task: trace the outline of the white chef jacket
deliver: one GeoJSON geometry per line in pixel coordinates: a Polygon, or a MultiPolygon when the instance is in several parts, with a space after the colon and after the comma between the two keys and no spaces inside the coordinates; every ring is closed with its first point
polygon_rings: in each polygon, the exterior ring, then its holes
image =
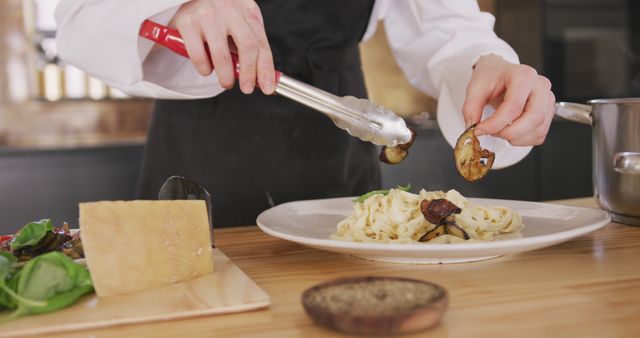
{"type": "MultiPolygon", "coordinates": [[[[132,95],[155,98],[174,99],[191,99],[211,97],[224,91],[217,81],[215,72],[208,76],[201,76],[188,60],[165,48],[157,48],[152,51],[153,43],[137,36],[143,20],[150,19],[166,25],[181,5],[189,0],[61,0],[56,12],[58,52],[62,59],[110,85],[132,95]]],[[[490,53],[499,55],[513,63],[519,63],[518,57],[511,47],[496,36],[493,30],[494,19],[492,15],[480,11],[476,0],[376,0],[363,41],[374,35],[379,20],[384,20],[386,33],[394,56],[410,83],[427,94],[438,98],[438,123],[447,141],[454,147],[457,137],[464,131],[464,121],[461,111],[473,66],[480,56],[490,53]]],[[[482,145],[496,153],[494,169],[510,166],[524,158],[532,147],[513,147],[505,140],[485,135],[481,139],[482,145]]],[[[493,108],[486,107],[484,117],[493,113],[493,108]]]]}

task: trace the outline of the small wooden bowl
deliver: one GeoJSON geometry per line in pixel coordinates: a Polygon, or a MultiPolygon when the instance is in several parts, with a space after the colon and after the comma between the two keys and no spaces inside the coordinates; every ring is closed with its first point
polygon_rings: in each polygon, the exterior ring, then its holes
{"type": "Polygon", "coordinates": [[[386,335],[411,333],[427,329],[438,324],[448,306],[448,296],[446,290],[437,284],[414,279],[387,277],[375,277],[369,276],[334,280],[311,287],[302,294],[302,304],[308,315],[318,324],[344,333],[366,335],[386,335]]]}

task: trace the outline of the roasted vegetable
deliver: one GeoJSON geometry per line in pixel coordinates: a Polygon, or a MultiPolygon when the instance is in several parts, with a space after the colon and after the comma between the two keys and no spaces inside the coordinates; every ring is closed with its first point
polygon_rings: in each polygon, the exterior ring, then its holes
{"type": "Polygon", "coordinates": [[[433,229],[429,231],[418,240],[421,242],[426,242],[431,240],[442,235],[446,234],[446,230],[444,225],[438,225],[433,229]]]}
{"type": "Polygon", "coordinates": [[[73,235],[72,239],[68,241],[61,245],[58,249],[60,251],[67,256],[73,259],[77,259],[84,258],[83,248],[79,234],[79,232],[73,235]]]}
{"type": "Polygon", "coordinates": [[[442,224],[438,225],[433,229],[429,231],[418,240],[421,242],[427,242],[437,237],[445,234],[450,235],[466,240],[470,239],[469,235],[459,226],[455,222],[454,216],[452,215],[445,219],[442,224]]]}
{"type": "Polygon", "coordinates": [[[23,262],[45,253],[53,251],[60,251],[66,254],[73,259],[83,258],[83,252],[78,233],[75,237],[70,235],[68,223],[66,223],[61,227],[53,227],[50,220],[46,219],[35,222],[32,222],[24,226],[16,235],[3,236],[5,242],[0,242],[0,252],[12,253],[19,261],[23,262]]]}
{"type": "MultiPolygon", "coordinates": [[[[21,261],[25,261],[44,253],[59,250],[61,250],[61,246],[73,238],[69,233],[67,228],[53,228],[47,231],[44,236],[37,242],[35,244],[17,247],[13,245],[13,254],[21,261]]],[[[25,229],[23,228],[19,234],[25,229]]]]}
{"type": "Polygon", "coordinates": [[[460,213],[461,209],[448,200],[443,198],[444,199],[422,200],[420,206],[421,211],[426,220],[437,226],[428,232],[419,239],[419,241],[424,242],[429,241],[441,235],[448,234],[466,240],[470,238],[466,232],[456,223],[454,215],[460,213]]]}
{"type": "Polygon", "coordinates": [[[458,214],[462,210],[453,203],[446,199],[435,199],[431,200],[425,199],[420,204],[421,211],[424,217],[430,222],[434,224],[438,225],[442,224],[445,218],[453,214],[458,214]]]}
{"type": "Polygon", "coordinates": [[[11,252],[11,246],[10,246],[12,241],[15,236],[13,235],[8,235],[4,236],[0,236],[0,253],[5,252],[11,252]]]}
{"type": "Polygon", "coordinates": [[[9,242],[16,236],[12,235],[2,235],[4,236],[0,236],[0,245],[5,245],[5,244],[9,245],[10,244],[9,242]]]}
{"type": "Polygon", "coordinates": [[[400,148],[398,146],[394,147],[389,147],[383,146],[379,156],[379,161],[389,164],[397,164],[403,161],[408,155],[408,151],[400,148]]]}
{"type": "Polygon", "coordinates": [[[22,261],[28,260],[41,254],[57,250],[58,248],[71,239],[70,235],[63,232],[57,232],[49,231],[41,241],[35,245],[31,246],[24,247],[13,251],[13,254],[17,257],[22,261]]]}
{"type": "Polygon", "coordinates": [[[456,224],[454,218],[453,220],[453,216],[450,216],[451,220],[452,221],[446,221],[445,223],[445,227],[446,233],[462,239],[467,240],[470,238],[468,234],[461,227],[456,224]]]}
{"type": "Polygon", "coordinates": [[[454,152],[455,163],[458,171],[465,180],[472,182],[479,180],[485,176],[492,166],[495,158],[495,154],[488,150],[481,148],[480,143],[474,132],[476,124],[469,128],[458,138],[454,152]]]}
{"type": "MultiPolygon", "coordinates": [[[[370,197],[377,194],[386,195],[389,193],[390,189],[385,189],[383,190],[374,190],[362,195],[359,197],[353,200],[354,202],[361,203],[363,202],[370,197]]],[[[396,189],[398,189],[404,191],[409,191],[411,187],[411,184],[407,184],[406,186],[396,186],[395,190],[396,189]]]]}
{"type": "Polygon", "coordinates": [[[411,131],[412,136],[409,142],[392,147],[383,146],[379,156],[379,160],[385,163],[392,164],[397,164],[401,162],[406,158],[408,154],[408,150],[414,142],[416,136],[416,132],[412,129],[408,129],[411,131]]]}

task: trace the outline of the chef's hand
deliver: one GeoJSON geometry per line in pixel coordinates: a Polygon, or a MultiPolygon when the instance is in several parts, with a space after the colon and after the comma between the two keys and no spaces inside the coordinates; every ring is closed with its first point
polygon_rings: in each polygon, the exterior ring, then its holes
{"type": "Polygon", "coordinates": [[[467,89],[465,102],[462,111],[467,128],[472,124],[478,123],[475,129],[476,136],[487,135],[493,135],[504,139],[515,146],[524,146],[539,145],[544,142],[554,115],[555,97],[551,90],[551,83],[546,77],[538,75],[534,69],[525,65],[513,64],[496,55],[490,54],[481,57],[477,62],[467,89]],[[487,103],[497,109],[493,115],[480,122],[484,107],[487,103]]]}
{"type": "Polygon", "coordinates": [[[272,94],[275,86],[275,73],[272,55],[265,31],[261,11],[254,0],[192,0],[182,5],[169,25],[175,27],[180,33],[185,43],[187,51],[193,64],[199,73],[205,76],[212,73],[212,60],[220,86],[228,89],[232,88],[234,83],[234,68],[230,53],[230,44],[237,46],[240,66],[239,84],[243,93],[248,94],[253,92],[257,82],[261,90],[266,94],[272,94]],[[207,42],[211,57],[211,62],[205,50],[207,42]]]}

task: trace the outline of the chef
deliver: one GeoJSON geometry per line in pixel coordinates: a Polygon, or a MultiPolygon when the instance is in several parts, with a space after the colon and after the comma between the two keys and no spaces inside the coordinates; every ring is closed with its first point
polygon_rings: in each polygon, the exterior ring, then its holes
{"type": "Polygon", "coordinates": [[[508,166],[522,159],[533,146],[543,143],[553,116],[554,97],[550,82],[529,66],[520,65],[516,53],[493,33],[494,17],[481,11],[474,0],[174,0],[61,0],[56,13],[58,25],[57,44],[61,58],[113,86],[133,95],[157,98],[145,150],[138,198],[155,199],[159,188],[168,176],[181,175],[194,179],[213,194],[213,212],[217,226],[253,224],[258,212],[285,201],[361,194],[380,186],[380,171],[376,147],[352,137],[334,125],[326,116],[280,96],[274,96],[274,67],[292,77],[340,96],[367,97],[357,45],[372,36],[379,20],[383,20],[390,46],[398,63],[411,83],[426,93],[438,98],[438,123],[448,141],[452,144],[466,126],[479,122],[475,134],[486,135],[482,145],[496,152],[496,167],[508,166]],[[146,18],[176,28],[184,39],[190,60],[137,36],[141,25],[146,18]],[[239,80],[234,81],[230,50],[237,50],[240,62],[239,80]],[[204,48],[209,48],[214,69],[204,48]]]}

